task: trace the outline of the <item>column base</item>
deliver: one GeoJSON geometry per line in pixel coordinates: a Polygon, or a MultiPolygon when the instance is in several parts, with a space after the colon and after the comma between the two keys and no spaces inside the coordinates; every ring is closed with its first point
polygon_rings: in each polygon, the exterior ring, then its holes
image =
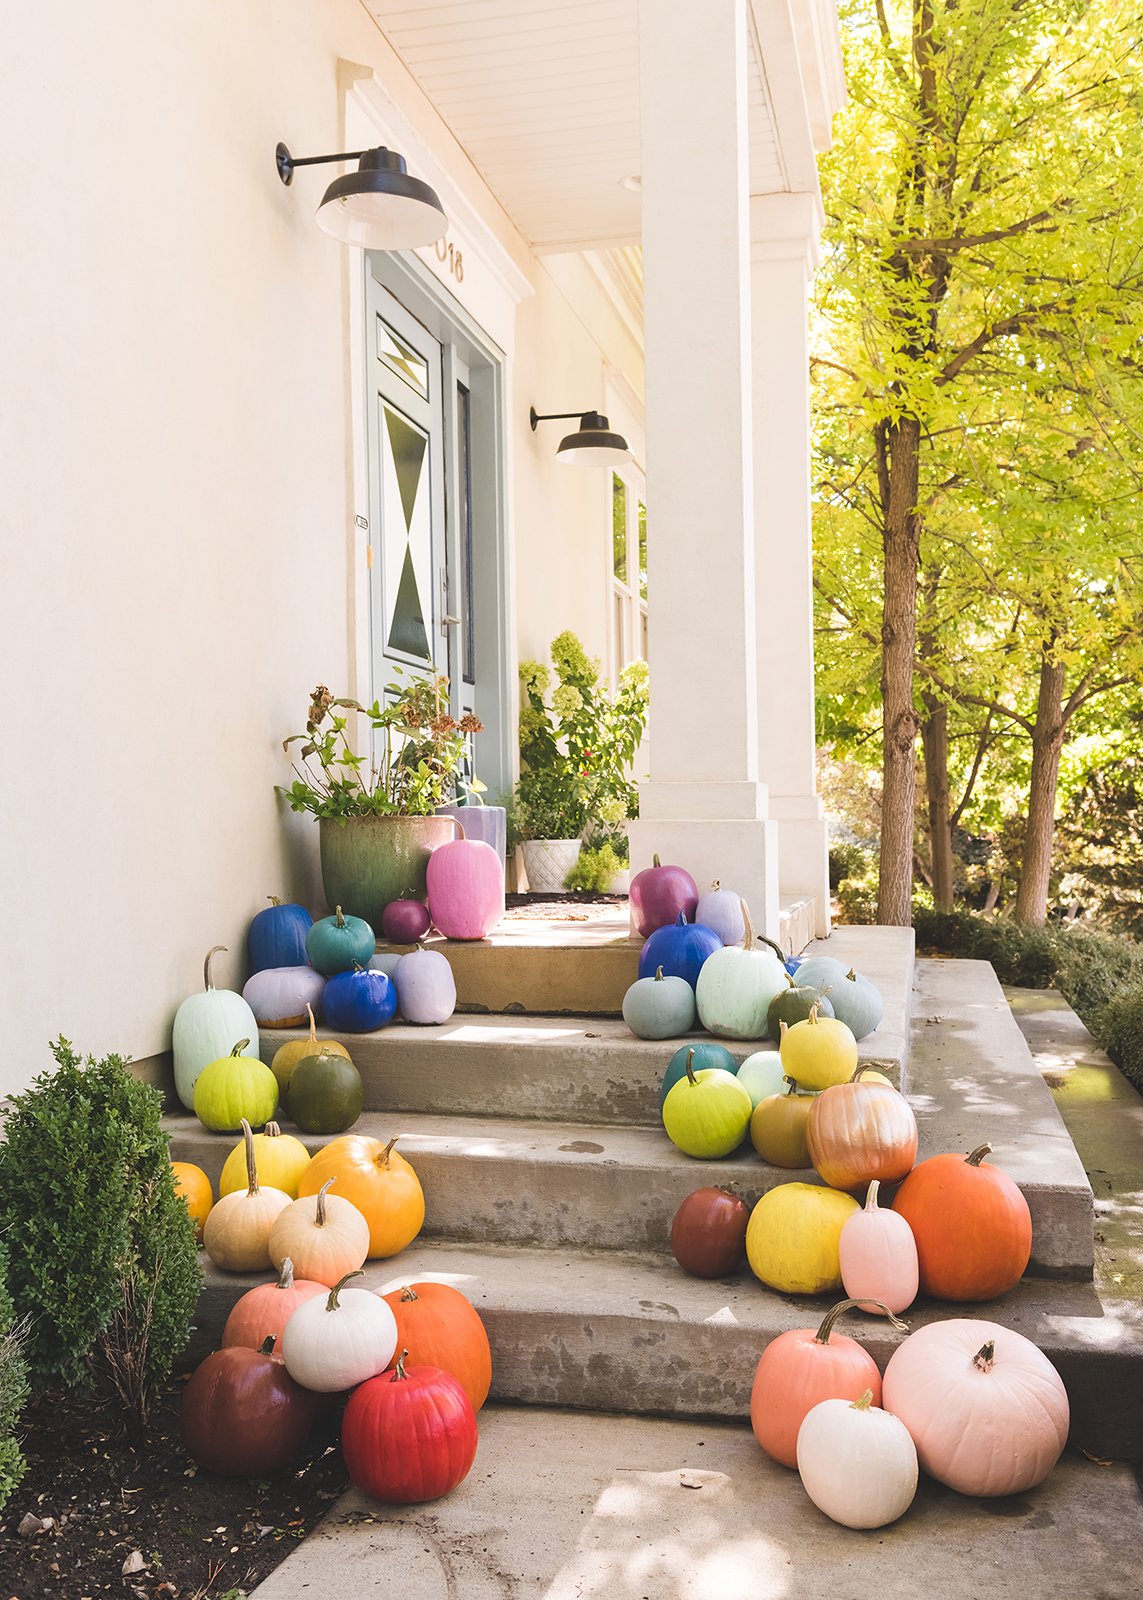
{"type": "Polygon", "coordinates": [[[814,900],[816,911],[815,937],[828,937],[831,929],[828,853],[828,828],[821,799],[817,795],[770,798],[771,809],[779,824],[779,874],[781,895],[784,900],[803,898],[814,900]]]}
{"type": "Polygon", "coordinates": [[[771,819],[639,819],[627,824],[631,856],[631,875],[651,865],[655,853],[664,864],[680,865],[692,874],[702,893],[717,878],[724,888],[736,890],[747,902],[755,930],[776,941],[779,937],[779,841],[777,824],[771,819]]]}

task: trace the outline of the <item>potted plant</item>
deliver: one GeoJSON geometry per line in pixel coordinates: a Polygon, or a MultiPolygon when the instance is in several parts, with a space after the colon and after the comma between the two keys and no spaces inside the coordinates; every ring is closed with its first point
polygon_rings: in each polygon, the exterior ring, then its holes
{"type": "Polygon", "coordinates": [[[638,790],[629,772],[645,728],[648,697],[646,664],[638,660],[624,669],[614,694],[600,680],[599,663],[588,658],[576,634],[566,630],[551,642],[552,669],[535,660],[520,663],[521,703],[519,730],[521,773],[514,795],[513,834],[521,846],[530,887],[541,892],[557,892],[565,887],[596,887],[624,868],[627,856],[624,822],[638,814],[638,790]],[[590,885],[575,874],[582,843],[593,855],[590,885]]]}
{"type": "MultiPolygon", "coordinates": [[[[426,897],[425,869],[432,849],[456,836],[454,818],[436,814],[439,807],[452,800],[468,753],[467,737],[484,729],[480,719],[470,714],[455,720],[448,711],[448,678],[436,674],[386,685],[382,698],[367,707],[352,699],[334,697],[326,686],[318,685],[311,698],[305,732],[287,737],[282,747],[293,756],[295,782],[280,790],[294,811],[311,813],[318,818],[322,878],[327,900],[379,927],[382,909],[400,897],[426,897]],[[366,718],[373,750],[371,758],[356,752],[357,718],[366,718]]],[[[477,779],[467,777],[468,790],[480,788],[477,779]]]]}

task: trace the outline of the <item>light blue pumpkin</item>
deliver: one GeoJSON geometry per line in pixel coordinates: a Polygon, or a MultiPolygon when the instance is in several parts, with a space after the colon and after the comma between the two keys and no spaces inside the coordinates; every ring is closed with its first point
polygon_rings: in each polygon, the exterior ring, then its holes
{"type": "Polygon", "coordinates": [[[785,1080],[778,1050],[756,1052],[749,1056],[739,1065],[737,1076],[747,1090],[755,1108],[765,1097],[784,1092],[785,1080]]]}
{"type": "Polygon", "coordinates": [[[644,1039],[663,1039],[679,1037],[691,1030],[695,1021],[695,992],[683,978],[664,976],[661,967],[653,977],[643,977],[632,984],[625,994],[622,1009],[624,1019],[633,1034],[644,1039]]]}
{"type": "Polygon", "coordinates": [[[258,1024],[253,1011],[245,999],[236,992],[214,987],[211,975],[212,958],[216,953],[225,952],[227,947],[217,946],[208,953],[204,966],[204,990],[185,999],[178,1008],[173,1022],[172,1045],[175,1086],[179,1099],[186,1109],[194,1111],[194,1085],[206,1065],[229,1055],[237,1038],[249,1041],[242,1054],[259,1059],[258,1024]]]}
{"type": "Polygon", "coordinates": [[[708,958],[700,971],[696,988],[698,1014],[704,1028],[715,1036],[746,1040],[761,1039],[767,1037],[767,1014],[770,1003],[778,993],[787,987],[787,978],[782,961],[772,949],[725,947],[708,958]]]}
{"type": "Polygon", "coordinates": [[[856,1039],[860,1040],[876,1029],[884,1016],[884,1002],[879,990],[867,979],[850,969],[841,980],[830,986],[829,1000],[833,1007],[834,1016],[848,1026],[856,1039]]]}
{"type": "MultiPolygon", "coordinates": [[[[804,959],[797,968],[796,981],[798,985],[831,990],[845,979],[849,969],[842,961],[827,955],[819,955],[804,959]]],[[[829,996],[832,1002],[832,991],[829,996]]]]}

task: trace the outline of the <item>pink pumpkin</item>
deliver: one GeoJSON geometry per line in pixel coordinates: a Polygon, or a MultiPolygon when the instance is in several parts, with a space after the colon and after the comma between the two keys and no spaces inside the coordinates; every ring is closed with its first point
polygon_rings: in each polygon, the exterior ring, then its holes
{"type": "Polygon", "coordinates": [[[435,1025],[448,1021],[456,1007],[456,986],[451,966],[447,958],[438,950],[419,949],[409,952],[396,965],[392,977],[402,1018],[412,1024],[435,1025]]]}
{"type": "Polygon", "coordinates": [[[659,856],[654,854],[652,867],[644,869],[631,880],[629,890],[629,904],[631,919],[636,932],[645,938],[662,926],[673,925],[682,913],[688,922],[694,922],[698,899],[698,888],[691,874],[681,867],[661,864],[659,856]]]}
{"type": "Polygon", "coordinates": [[[919,1270],[917,1249],[911,1228],[905,1218],[891,1210],[882,1210],[877,1205],[878,1179],[870,1182],[864,1209],[851,1215],[842,1229],[839,1240],[840,1269],[846,1294],[859,1302],[861,1310],[874,1311],[873,1301],[880,1301],[893,1312],[901,1312],[911,1305],[918,1292],[919,1270]]]}
{"type": "Polygon", "coordinates": [[[504,872],[496,849],[481,841],[468,839],[463,836],[436,848],[430,856],[426,873],[428,906],[435,926],[447,939],[483,939],[502,919],[505,909],[504,872]]]}

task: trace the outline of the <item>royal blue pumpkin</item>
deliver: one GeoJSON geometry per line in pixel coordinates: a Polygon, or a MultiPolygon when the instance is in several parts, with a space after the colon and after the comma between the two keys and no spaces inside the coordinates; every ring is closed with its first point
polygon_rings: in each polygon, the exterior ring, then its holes
{"type": "Polygon", "coordinates": [[[739,1063],[727,1048],[714,1042],[703,1042],[698,1044],[680,1047],[671,1057],[665,1072],[660,1092],[659,1102],[661,1110],[667,1094],[674,1084],[686,1075],[687,1060],[690,1056],[692,1068],[695,1072],[708,1068],[718,1068],[737,1075],[739,1063]]]}
{"type": "Polygon", "coordinates": [[[375,953],[376,939],[372,927],[361,918],[344,915],[341,906],[337,906],[334,914],[313,924],[306,941],[307,956],[310,964],[327,977],[352,970],[354,966],[367,964],[375,953]]]}
{"type": "Polygon", "coordinates": [[[396,990],[385,972],[360,967],[350,971],[337,973],[327,981],[323,997],[324,1020],[331,1030],[358,1033],[370,1032],[385,1026],[393,1019],[397,1006],[396,990]]]}
{"type": "Polygon", "coordinates": [[[694,988],[703,964],[710,955],[723,948],[722,938],[713,929],[688,921],[681,911],[676,921],[651,933],[641,950],[638,967],[638,977],[652,977],[660,966],[665,976],[681,977],[694,988]]]}
{"type": "Polygon", "coordinates": [[[301,905],[283,902],[273,895],[270,906],[254,915],[248,931],[247,942],[249,974],[275,967],[304,966],[308,963],[306,939],[314,920],[308,910],[301,905]]]}

